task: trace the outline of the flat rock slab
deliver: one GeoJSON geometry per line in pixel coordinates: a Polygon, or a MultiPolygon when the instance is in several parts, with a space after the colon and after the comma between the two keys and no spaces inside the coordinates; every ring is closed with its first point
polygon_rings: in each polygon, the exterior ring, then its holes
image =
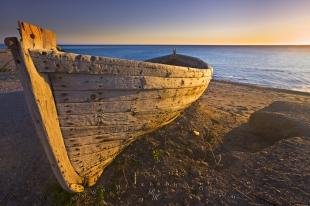
{"type": "Polygon", "coordinates": [[[297,136],[310,136],[310,105],[303,103],[289,102],[279,101],[275,101],[269,105],[269,106],[257,111],[252,114],[249,121],[249,125],[255,134],[259,135],[264,138],[271,140],[277,140],[297,136]]]}

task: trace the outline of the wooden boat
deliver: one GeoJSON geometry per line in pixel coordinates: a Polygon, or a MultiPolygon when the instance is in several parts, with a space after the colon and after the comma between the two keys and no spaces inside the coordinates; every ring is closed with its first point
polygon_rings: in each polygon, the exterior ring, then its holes
{"type": "Polygon", "coordinates": [[[106,166],[129,144],[142,135],[155,130],[173,121],[181,112],[202,95],[207,87],[212,75],[212,69],[207,65],[204,69],[190,68],[191,64],[182,66],[176,66],[145,62],[74,54],[57,50],[55,34],[51,31],[23,22],[19,22],[20,41],[15,37],[6,38],[5,43],[12,52],[24,90],[26,101],[38,134],[55,175],[63,188],[72,192],[82,192],[85,186],[90,186],[94,185],[106,166]]]}

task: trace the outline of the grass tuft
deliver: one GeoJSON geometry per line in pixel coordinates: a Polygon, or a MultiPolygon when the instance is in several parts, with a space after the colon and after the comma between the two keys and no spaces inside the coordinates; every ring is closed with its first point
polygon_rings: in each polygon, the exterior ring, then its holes
{"type": "Polygon", "coordinates": [[[46,192],[46,195],[51,199],[52,205],[57,206],[70,206],[75,205],[73,199],[73,197],[76,195],[68,192],[63,189],[62,189],[60,185],[56,183],[52,183],[48,188],[46,192]]]}

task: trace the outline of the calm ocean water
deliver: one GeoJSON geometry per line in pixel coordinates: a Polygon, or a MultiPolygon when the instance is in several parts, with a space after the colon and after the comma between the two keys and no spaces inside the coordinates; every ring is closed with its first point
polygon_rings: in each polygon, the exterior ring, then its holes
{"type": "Polygon", "coordinates": [[[214,77],[215,79],[254,84],[269,87],[310,92],[310,46],[142,46],[102,45],[62,45],[61,47],[66,50],[74,53],[94,55],[114,57],[127,59],[144,60],[164,55],[171,54],[173,48],[177,48],[177,53],[198,57],[212,65],[214,69],[214,77]]]}

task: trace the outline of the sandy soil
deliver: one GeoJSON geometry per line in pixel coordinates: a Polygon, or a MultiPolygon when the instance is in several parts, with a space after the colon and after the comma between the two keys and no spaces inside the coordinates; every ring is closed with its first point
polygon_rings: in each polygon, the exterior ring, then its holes
{"type": "MultiPolygon", "coordinates": [[[[270,141],[269,137],[257,135],[248,121],[252,113],[266,107],[272,102],[277,101],[301,102],[305,105],[310,105],[310,96],[305,94],[216,81],[211,82],[209,89],[201,99],[188,109],[175,121],[169,125],[153,133],[143,137],[131,145],[110,165],[97,185],[81,194],[69,194],[62,190],[58,185],[53,175],[38,139],[26,107],[21,86],[16,78],[9,74],[1,73],[0,78],[0,186],[0,205],[139,205],[203,205],[207,203],[219,205],[310,205],[310,134],[305,134],[298,137],[290,136],[285,136],[270,141]]],[[[310,120],[310,112],[306,107],[302,115],[307,124],[310,120]]]]}

